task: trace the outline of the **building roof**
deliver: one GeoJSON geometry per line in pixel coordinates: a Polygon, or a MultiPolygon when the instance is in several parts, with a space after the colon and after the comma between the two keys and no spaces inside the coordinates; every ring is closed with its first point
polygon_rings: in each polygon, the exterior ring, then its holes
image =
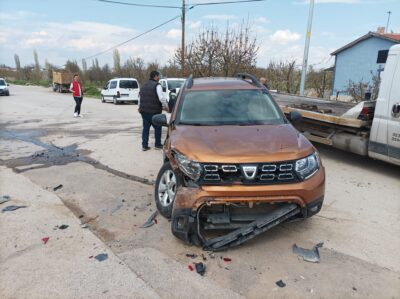
{"type": "Polygon", "coordinates": [[[380,38],[386,40],[391,41],[395,43],[400,43],[400,34],[393,34],[372,32],[368,32],[368,33],[364,35],[350,43],[346,45],[331,53],[331,55],[336,55],[341,52],[357,44],[362,41],[372,37],[380,38]]]}

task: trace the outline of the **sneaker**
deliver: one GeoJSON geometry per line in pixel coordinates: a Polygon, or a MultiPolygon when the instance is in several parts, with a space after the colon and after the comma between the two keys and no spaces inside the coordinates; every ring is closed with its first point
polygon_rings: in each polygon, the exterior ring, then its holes
{"type": "Polygon", "coordinates": [[[78,113],[74,113],[74,117],[78,117],[78,113]]]}
{"type": "Polygon", "coordinates": [[[154,148],[158,150],[162,150],[163,148],[163,146],[161,145],[156,145],[154,148]]]}
{"type": "Polygon", "coordinates": [[[142,151],[146,151],[150,150],[150,147],[146,146],[148,147],[142,147],[142,151]]]}
{"type": "Polygon", "coordinates": [[[78,117],[83,117],[83,115],[79,114],[78,117]]]}

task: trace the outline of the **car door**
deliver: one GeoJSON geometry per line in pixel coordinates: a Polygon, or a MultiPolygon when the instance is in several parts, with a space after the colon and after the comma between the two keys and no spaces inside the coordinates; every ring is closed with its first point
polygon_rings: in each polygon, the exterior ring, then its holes
{"type": "Polygon", "coordinates": [[[103,96],[105,101],[109,100],[109,93],[110,93],[109,89],[110,85],[110,81],[109,80],[103,89],[102,92],[101,92],[103,96]]]}
{"type": "Polygon", "coordinates": [[[169,100],[169,91],[168,89],[167,80],[162,80],[158,81],[160,82],[163,92],[164,97],[168,100],[167,101],[169,100]]]}
{"type": "Polygon", "coordinates": [[[114,100],[112,99],[117,96],[117,80],[111,80],[110,83],[108,91],[108,98],[106,99],[110,100],[114,100]]]}
{"type": "Polygon", "coordinates": [[[388,155],[391,162],[395,164],[400,164],[400,84],[399,86],[400,78],[400,48],[397,48],[397,63],[393,78],[392,84],[390,92],[388,110],[389,110],[387,114],[389,118],[388,119],[388,155]]]}

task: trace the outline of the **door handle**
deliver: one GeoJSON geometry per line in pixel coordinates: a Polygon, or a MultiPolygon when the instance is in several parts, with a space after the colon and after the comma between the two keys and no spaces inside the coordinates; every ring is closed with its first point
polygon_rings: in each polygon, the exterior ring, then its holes
{"type": "Polygon", "coordinates": [[[400,116],[400,103],[397,103],[393,105],[391,113],[392,115],[392,117],[399,118],[400,116]]]}

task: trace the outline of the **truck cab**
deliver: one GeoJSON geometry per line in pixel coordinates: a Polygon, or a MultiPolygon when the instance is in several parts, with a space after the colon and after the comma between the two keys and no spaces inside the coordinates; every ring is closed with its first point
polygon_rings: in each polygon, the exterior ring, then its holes
{"type": "Polygon", "coordinates": [[[386,64],[385,69],[382,75],[382,80],[378,97],[376,104],[374,117],[372,125],[368,149],[368,155],[373,158],[400,165],[400,45],[395,45],[390,48],[386,64]]]}

